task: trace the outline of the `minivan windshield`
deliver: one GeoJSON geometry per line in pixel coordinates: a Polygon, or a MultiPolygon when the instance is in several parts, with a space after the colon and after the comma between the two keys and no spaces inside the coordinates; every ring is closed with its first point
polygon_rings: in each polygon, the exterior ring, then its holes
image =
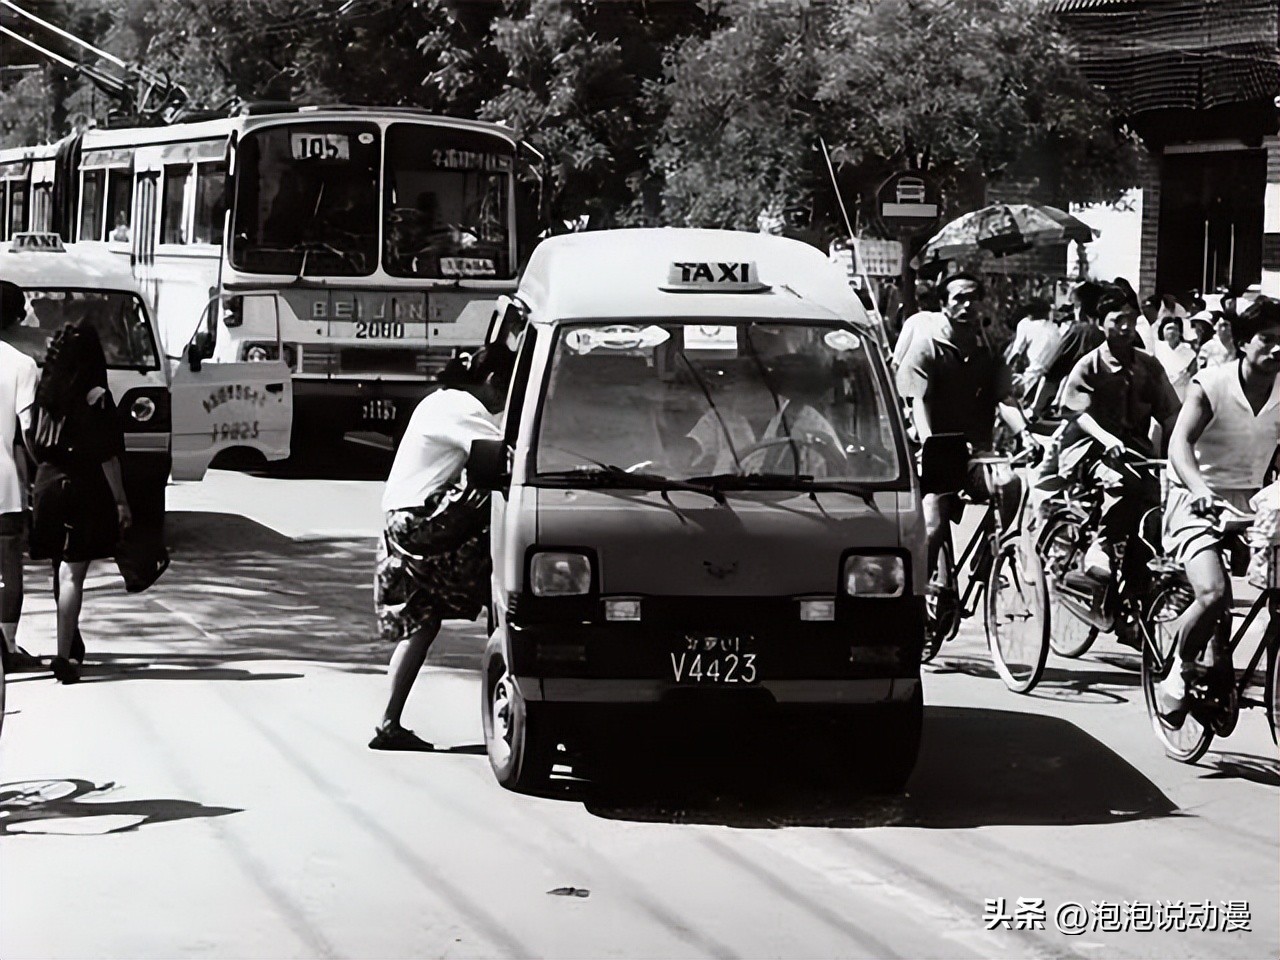
{"type": "Polygon", "coordinates": [[[568,324],[557,331],[537,434],[534,462],[536,478],[626,486],[652,485],[656,480],[693,481],[712,488],[814,486],[840,481],[871,484],[898,480],[902,469],[886,392],[869,355],[875,345],[850,328],[833,322],[697,321],[568,324]]]}
{"type": "Polygon", "coordinates": [[[88,323],[99,334],[108,368],[114,369],[159,370],[159,360],[148,316],[140,298],[131,292],[114,291],[25,288],[27,311],[25,319],[7,332],[6,340],[38,362],[43,363],[50,338],[66,324],[88,323]]]}

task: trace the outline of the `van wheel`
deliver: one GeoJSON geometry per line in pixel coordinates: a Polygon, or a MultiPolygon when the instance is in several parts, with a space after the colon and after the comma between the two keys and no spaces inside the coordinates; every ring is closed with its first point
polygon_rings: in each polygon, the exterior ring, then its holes
{"type": "Polygon", "coordinates": [[[848,766],[832,773],[843,783],[862,791],[889,794],[900,793],[905,787],[915,767],[920,749],[924,710],[921,684],[917,683],[915,691],[908,701],[852,710],[844,708],[837,714],[835,735],[845,747],[836,756],[843,756],[848,766]]]}
{"type": "Polygon", "coordinates": [[[493,636],[487,645],[483,661],[482,716],[485,743],[490,765],[499,784],[507,789],[519,792],[532,792],[544,786],[550,775],[554,742],[550,737],[542,704],[530,704],[525,701],[507,670],[499,637],[493,636]]]}

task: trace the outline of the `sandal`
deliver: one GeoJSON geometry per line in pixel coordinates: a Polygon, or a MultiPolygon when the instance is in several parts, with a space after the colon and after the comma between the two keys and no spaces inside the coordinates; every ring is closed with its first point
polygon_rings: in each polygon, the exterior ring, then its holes
{"type": "Polygon", "coordinates": [[[74,684],[80,682],[80,666],[75,662],[67,658],[55,657],[51,663],[52,672],[57,680],[64,685],[74,684]]]}
{"type": "Polygon", "coordinates": [[[393,726],[385,725],[377,728],[374,736],[368,744],[369,748],[377,750],[432,752],[436,749],[433,744],[418,737],[410,730],[398,725],[393,726]]]}
{"type": "Polygon", "coordinates": [[[0,644],[0,654],[2,654],[5,672],[16,672],[35,671],[43,668],[43,663],[40,658],[31,654],[19,646],[15,646],[15,650],[11,652],[0,644]]]}

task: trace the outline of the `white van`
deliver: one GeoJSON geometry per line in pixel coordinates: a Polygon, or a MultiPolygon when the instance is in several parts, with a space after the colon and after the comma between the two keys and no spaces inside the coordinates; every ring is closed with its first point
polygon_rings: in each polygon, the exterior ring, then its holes
{"type": "Polygon", "coordinates": [[[269,460],[287,456],[292,410],[289,371],[279,363],[205,364],[184,359],[171,378],[146,301],[127,264],[108,253],[66,251],[58,234],[18,233],[0,253],[0,279],[18,284],[27,297],[27,318],[7,334],[9,342],[42,364],[50,337],[69,321],[92,324],[101,339],[107,363],[109,387],[122,419],[126,453],[123,466],[131,507],[139,523],[163,518],[165,487],[171,471],[175,479],[201,479],[214,456],[223,449],[242,445],[260,450],[269,460]]]}
{"type": "Polygon", "coordinates": [[[491,766],[504,787],[537,790],[564,739],[589,731],[587,751],[599,765],[626,764],[625,738],[670,706],[721,713],[736,706],[769,718],[809,717],[832,728],[831,758],[879,789],[900,790],[917,760],[923,710],[920,674],[926,571],[921,493],[891,377],[864,309],[839,270],[817,250],[796,240],[730,231],[665,229],[604,231],[551,238],[536,248],[514,297],[503,304],[488,341],[520,342],[501,440],[475,442],[467,468],[472,484],[493,491],[493,630],[484,659],[483,723],[491,766]]]}

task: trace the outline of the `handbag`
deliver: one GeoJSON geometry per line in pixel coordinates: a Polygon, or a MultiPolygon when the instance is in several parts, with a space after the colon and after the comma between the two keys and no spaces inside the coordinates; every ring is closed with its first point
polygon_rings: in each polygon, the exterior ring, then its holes
{"type": "Polygon", "coordinates": [[[115,560],[128,592],[135,593],[144,591],[156,582],[170,564],[170,556],[158,531],[147,531],[134,526],[125,531],[116,547],[115,560]]]}

